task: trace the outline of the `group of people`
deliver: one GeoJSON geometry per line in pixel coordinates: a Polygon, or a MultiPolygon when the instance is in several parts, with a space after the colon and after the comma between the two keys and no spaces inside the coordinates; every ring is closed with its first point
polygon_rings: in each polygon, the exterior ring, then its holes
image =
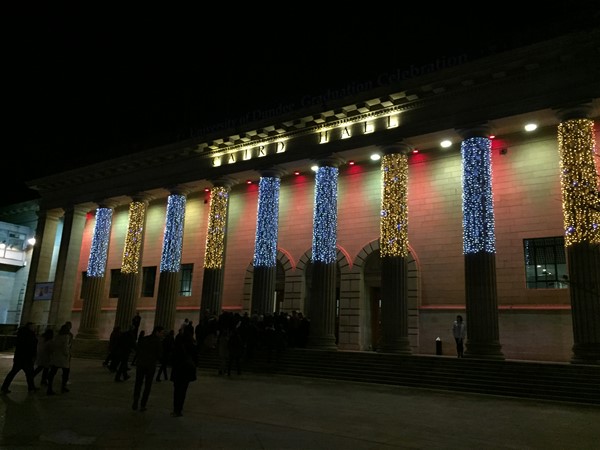
{"type": "Polygon", "coordinates": [[[174,329],[167,332],[163,326],[155,326],[150,334],[146,334],[144,330],[137,333],[140,323],[137,313],[129,329],[122,333],[119,327],[115,327],[109,339],[109,350],[103,365],[108,367],[115,375],[115,382],[125,381],[131,378],[128,374],[130,363],[135,366],[135,379],[134,383],[132,409],[136,410],[145,411],[154,381],[160,382],[162,377],[173,382],[173,409],[172,416],[179,417],[183,415],[183,408],[188,389],[189,383],[196,380],[197,362],[197,353],[194,338],[194,327],[187,324],[182,325],[175,336],[174,329]],[[168,367],[172,368],[169,376],[168,367]]]}
{"type": "Polygon", "coordinates": [[[29,392],[35,392],[39,389],[35,384],[35,377],[41,372],[41,385],[46,387],[46,395],[54,395],[53,380],[61,368],[61,393],[69,393],[68,385],[70,373],[71,352],[73,337],[71,332],[72,324],[68,320],[60,328],[55,336],[53,329],[47,329],[38,338],[34,322],[28,322],[17,330],[14,355],[12,368],[5,377],[0,390],[1,394],[9,394],[12,381],[19,372],[24,371],[29,392]]]}

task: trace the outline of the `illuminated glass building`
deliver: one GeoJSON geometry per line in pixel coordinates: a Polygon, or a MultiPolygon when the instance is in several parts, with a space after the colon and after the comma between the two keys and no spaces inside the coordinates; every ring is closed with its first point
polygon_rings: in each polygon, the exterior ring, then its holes
{"type": "MultiPolygon", "coordinates": [[[[251,314],[300,311],[311,319],[310,348],[432,354],[436,337],[452,343],[451,324],[458,313],[466,318],[468,333],[465,357],[522,359],[598,363],[600,359],[600,219],[598,136],[600,113],[600,36],[599,32],[572,35],[456,65],[416,68],[381,75],[369,90],[338,98],[306,99],[304,109],[282,108],[281,115],[264,114],[265,120],[209,130],[201,136],[30,182],[41,193],[40,216],[21,322],[29,320],[54,326],[71,319],[77,340],[107,339],[114,325],[127,326],[137,310],[148,329],[153,323],[176,329],[186,316],[196,323],[205,315],[228,310],[251,314]],[[35,286],[52,282],[52,301],[35,300],[35,286]],[[525,131],[526,124],[538,125],[533,131],[525,131]]],[[[453,354],[453,345],[446,345],[445,352],[453,354]]]]}

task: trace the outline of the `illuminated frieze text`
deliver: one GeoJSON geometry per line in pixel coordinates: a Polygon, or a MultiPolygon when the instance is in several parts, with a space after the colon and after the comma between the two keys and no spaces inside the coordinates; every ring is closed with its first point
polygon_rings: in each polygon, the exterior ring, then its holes
{"type": "Polygon", "coordinates": [[[239,150],[225,153],[221,153],[211,159],[213,167],[221,166],[225,162],[228,164],[233,164],[240,160],[244,160],[246,161],[255,158],[265,157],[269,154],[276,154],[286,152],[286,144],[282,140],[274,143],[266,145],[261,145],[254,147],[248,147],[237,149],[239,150]]]}

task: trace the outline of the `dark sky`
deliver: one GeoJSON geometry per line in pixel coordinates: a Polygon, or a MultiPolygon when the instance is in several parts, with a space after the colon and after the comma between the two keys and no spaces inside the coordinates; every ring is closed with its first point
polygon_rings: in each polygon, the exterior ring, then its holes
{"type": "Polygon", "coordinates": [[[405,10],[406,6],[377,5],[377,11],[341,4],[322,11],[309,3],[302,12],[294,10],[300,3],[286,4],[285,11],[270,13],[271,7],[254,4],[245,11],[233,11],[234,3],[224,4],[221,11],[203,11],[200,3],[187,10],[161,9],[94,9],[89,6],[23,5],[23,9],[6,12],[3,19],[3,101],[4,143],[0,206],[36,197],[25,188],[24,181],[186,137],[210,126],[282,105],[300,106],[303,96],[320,94],[365,81],[374,81],[378,74],[464,54],[473,59],[581,29],[589,29],[600,24],[597,2],[578,2],[580,9],[545,5],[541,12],[505,10],[494,13],[429,4],[405,10]]]}

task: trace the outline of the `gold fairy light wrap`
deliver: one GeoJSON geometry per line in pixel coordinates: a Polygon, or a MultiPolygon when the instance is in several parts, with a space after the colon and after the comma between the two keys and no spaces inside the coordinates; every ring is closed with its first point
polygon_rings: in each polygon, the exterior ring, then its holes
{"type": "Polygon", "coordinates": [[[595,145],[593,121],[588,119],[572,119],[558,125],[558,144],[560,159],[562,203],[564,219],[565,235],[565,243],[567,247],[573,244],[584,242],[595,244],[600,244],[600,197],[598,193],[598,175],[594,160],[595,145]]]}
{"type": "Polygon", "coordinates": [[[383,156],[381,165],[382,177],[382,190],[380,232],[380,253],[382,257],[389,256],[399,256],[404,257],[408,255],[408,238],[407,234],[408,218],[407,193],[408,171],[408,160],[405,154],[396,153],[383,156]]]}
{"type": "Polygon", "coordinates": [[[205,262],[205,268],[212,269],[217,269],[222,267],[223,263],[223,257],[225,232],[227,217],[228,191],[222,187],[213,187],[211,191],[210,209],[208,221],[208,227],[206,243],[205,262]]]}
{"type": "Polygon", "coordinates": [[[146,203],[134,201],[129,204],[129,218],[128,227],[123,254],[121,272],[127,274],[134,273],[138,273],[139,269],[140,256],[143,234],[144,220],[146,208],[146,203]]]}

